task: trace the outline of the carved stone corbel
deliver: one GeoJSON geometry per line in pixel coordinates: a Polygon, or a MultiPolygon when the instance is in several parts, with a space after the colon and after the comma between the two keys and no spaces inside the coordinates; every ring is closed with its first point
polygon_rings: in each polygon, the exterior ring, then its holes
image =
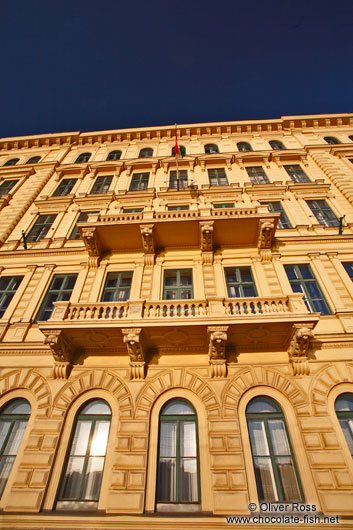
{"type": "Polygon", "coordinates": [[[66,338],[65,340],[60,329],[42,329],[43,334],[45,335],[44,344],[48,344],[55,361],[52,374],[54,379],[67,379],[69,376],[73,366],[74,350],[72,346],[66,338]]]}
{"type": "Polygon", "coordinates": [[[201,251],[204,252],[212,252],[213,250],[213,227],[214,221],[209,221],[211,222],[202,222],[200,223],[201,245],[201,251]]]}
{"type": "Polygon", "coordinates": [[[143,348],[141,340],[141,328],[122,328],[123,340],[127,346],[127,348],[130,359],[129,368],[129,376],[130,380],[141,380],[145,378],[145,367],[146,365],[143,348]]]}
{"type": "Polygon", "coordinates": [[[100,250],[101,252],[100,246],[97,235],[97,229],[94,227],[81,227],[80,231],[87,250],[89,255],[89,261],[88,259],[89,267],[97,268],[100,258],[100,250]]]}
{"type": "Polygon", "coordinates": [[[259,224],[258,245],[258,249],[271,249],[271,245],[272,241],[275,231],[275,224],[274,219],[260,219],[259,224]]]}
{"type": "Polygon", "coordinates": [[[306,326],[295,324],[293,328],[288,349],[289,361],[292,367],[292,371],[293,375],[309,375],[310,371],[308,359],[308,353],[310,340],[314,335],[312,328],[314,326],[310,324],[306,326]]]}
{"type": "Polygon", "coordinates": [[[210,378],[217,378],[226,377],[227,373],[226,354],[226,346],[228,326],[208,326],[209,344],[209,351],[210,373],[210,378]]]}
{"type": "Polygon", "coordinates": [[[145,265],[153,265],[155,257],[155,250],[153,236],[153,224],[146,225],[140,225],[140,229],[141,233],[145,265]]]}

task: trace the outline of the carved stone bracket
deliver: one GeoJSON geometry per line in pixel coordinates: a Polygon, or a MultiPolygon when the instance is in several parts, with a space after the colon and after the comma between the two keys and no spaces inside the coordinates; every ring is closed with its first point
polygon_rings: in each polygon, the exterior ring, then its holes
{"type": "Polygon", "coordinates": [[[274,235],[276,227],[275,226],[275,220],[270,218],[271,219],[260,219],[259,223],[258,244],[258,249],[271,249],[271,245],[274,235]]]}
{"type": "Polygon", "coordinates": [[[213,227],[214,221],[209,221],[211,222],[202,222],[200,223],[201,245],[201,251],[204,252],[212,252],[213,250],[213,227]]]}
{"type": "Polygon", "coordinates": [[[55,361],[52,374],[54,379],[67,379],[69,376],[72,369],[74,356],[74,349],[67,339],[64,339],[61,329],[42,329],[43,334],[45,335],[44,344],[48,344],[55,361]]]}
{"type": "Polygon", "coordinates": [[[210,378],[217,378],[226,377],[227,373],[226,356],[226,349],[227,333],[229,326],[208,326],[209,344],[209,351],[210,373],[210,378]]]}
{"type": "Polygon", "coordinates": [[[148,224],[144,225],[140,225],[143,249],[144,254],[155,254],[154,242],[153,237],[153,224],[148,224]]]}
{"type": "Polygon", "coordinates": [[[292,371],[293,375],[309,375],[310,371],[308,359],[308,353],[310,340],[314,335],[312,328],[314,324],[309,324],[305,326],[301,326],[300,324],[294,324],[288,349],[289,361],[292,367],[292,371]]]}
{"type": "Polygon", "coordinates": [[[89,259],[88,262],[89,266],[94,268],[98,266],[100,258],[100,250],[101,252],[100,246],[97,235],[97,231],[96,228],[87,227],[83,227],[80,229],[82,237],[89,255],[89,259]]]}
{"type": "Polygon", "coordinates": [[[145,378],[145,369],[146,365],[142,342],[141,339],[141,328],[122,328],[123,340],[127,346],[127,348],[130,359],[129,370],[129,376],[130,380],[141,380],[145,378]]]}

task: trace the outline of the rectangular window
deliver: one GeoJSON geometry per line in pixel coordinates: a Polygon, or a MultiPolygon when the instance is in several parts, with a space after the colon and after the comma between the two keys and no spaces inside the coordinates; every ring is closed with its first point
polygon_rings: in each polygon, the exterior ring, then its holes
{"type": "Polygon", "coordinates": [[[98,212],[81,212],[73,229],[69,237],[69,240],[79,240],[81,239],[81,235],[78,229],[77,224],[78,223],[84,223],[88,221],[88,217],[89,215],[98,214],[98,212]]]}
{"type": "Polygon", "coordinates": [[[168,206],[168,211],[178,211],[189,210],[189,205],[180,205],[176,206],[168,206]]]}
{"type": "Polygon", "coordinates": [[[130,272],[116,272],[108,273],[106,279],[101,299],[101,301],[105,302],[116,301],[125,301],[129,299],[132,280],[133,272],[129,271],[130,272]]]}
{"type": "Polygon", "coordinates": [[[213,208],[218,209],[230,208],[234,208],[235,206],[235,204],[233,203],[221,203],[215,204],[214,202],[213,207],[213,208]]]}
{"type": "Polygon", "coordinates": [[[56,218],[56,214],[40,215],[35,222],[26,238],[27,242],[35,242],[39,241],[45,237],[49,229],[56,218]]]}
{"type": "Polygon", "coordinates": [[[316,279],[313,274],[309,265],[303,264],[305,265],[285,265],[285,269],[293,291],[294,292],[304,293],[304,301],[307,307],[310,312],[320,312],[323,314],[330,314],[331,312],[316,279]]]}
{"type": "Polygon", "coordinates": [[[129,191],[139,191],[146,190],[148,187],[149,175],[148,171],[147,173],[137,173],[132,176],[132,179],[130,185],[129,191]]]}
{"type": "Polygon", "coordinates": [[[268,178],[265,172],[261,166],[256,166],[252,167],[246,167],[246,170],[252,183],[255,184],[268,184],[269,182],[268,178]]]}
{"type": "Polygon", "coordinates": [[[5,276],[0,278],[0,318],[3,316],[13,297],[23,278],[23,276],[17,276],[13,277],[9,276],[5,276]]]}
{"type": "Polygon", "coordinates": [[[327,204],[325,200],[308,200],[307,203],[310,208],[315,216],[317,220],[321,225],[328,226],[339,226],[339,222],[337,218],[330,208],[327,204]]]}
{"type": "Polygon", "coordinates": [[[134,213],[138,213],[143,211],[143,208],[124,208],[123,211],[124,214],[134,213]]]}
{"type": "Polygon", "coordinates": [[[226,174],[224,168],[219,168],[221,169],[208,169],[208,173],[209,181],[211,186],[227,186],[228,182],[226,174]]]}
{"type": "MultiPolygon", "coordinates": [[[[187,170],[179,170],[179,189],[186,188],[188,185],[188,175],[187,170]]],[[[170,173],[169,184],[169,188],[172,189],[177,189],[177,171],[171,171],[170,173]]]]}
{"type": "Polygon", "coordinates": [[[94,184],[90,193],[91,194],[104,194],[108,192],[113,178],[113,176],[101,176],[96,179],[96,180],[94,184]]]}
{"type": "Polygon", "coordinates": [[[353,282],[353,262],[350,263],[343,263],[343,265],[347,273],[353,282]]]}
{"type": "Polygon", "coordinates": [[[18,179],[16,180],[5,180],[1,183],[0,188],[0,197],[4,195],[7,195],[10,191],[15,185],[18,181],[18,179]]]}
{"type": "Polygon", "coordinates": [[[280,216],[277,227],[279,229],[293,228],[292,227],[288,218],[285,212],[281,203],[276,201],[277,202],[272,202],[264,203],[262,204],[267,204],[269,213],[270,212],[280,212],[280,216]]]}
{"type": "Polygon", "coordinates": [[[294,182],[299,183],[307,182],[311,182],[307,175],[306,174],[302,169],[300,165],[284,165],[284,167],[290,177],[294,182]]]}
{"type": "Polygon", "coordinates": [[[77,181],[77,179],[63,179],[60,183],[58,187],[56,189],[52,197],[57,196],[65,196],[71,193],[72,190],[77,181]]]}
{"type": "Polygon", "coordinates": [[[69,300],[77,278],[77,274],[70,274],[68,275],[55,275],[52,280],[48,289],[36,318],[37,321],[45,321],[50,318],[54,308],[53,302],[62,301],[67,301],[69,300]]]}
{"type": "Polygon", "coordinates": [[[184,269],[180,270],[164,270],[164,278],[163,299],[168,300],[189,299],[193,298],[192,269],[184,269]]]}
{"type": "Polygon", "coordinates": [[[234,268],[225,268],[225,274],[228,293],[228,297],[232,298],[235,297],[257,297],[257,292],[254,280],[252,274],[251,267],[236,267],[234,268]]]}

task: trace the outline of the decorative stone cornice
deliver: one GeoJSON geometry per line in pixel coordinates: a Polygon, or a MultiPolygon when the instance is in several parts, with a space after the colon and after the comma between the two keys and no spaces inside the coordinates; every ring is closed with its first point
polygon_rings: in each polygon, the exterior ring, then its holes
{"type": "Polygon", "coordinates": [[[142,328],[123,328],[122,331],[123,336],[123,340],[127,347],[128,354],[130,358],[129,369],[129,376],[130,380],[140,380],[145,378],[145,367],[146,365],[143,348],[141,337],[141,332],[142,328]]]}
{"type": "Polygon", "coordinates": [[[293,327],[288,350],[289,360],[292,367],[293,375],[309,375],[310,371],[308,360],[309,341],[312,339],[314,334],[312,329],[314,325],[309,323],[304,326],[300,324],[294,324],[293,327]]]}
{"type": "Polygon", "coordinates": [[[226,377],[227,373],[226,356],[226,351],[227,333],[229,326],[208,326],[209,344],[209,351],[210,373],[211,378],[217,378],[226,377]]]}

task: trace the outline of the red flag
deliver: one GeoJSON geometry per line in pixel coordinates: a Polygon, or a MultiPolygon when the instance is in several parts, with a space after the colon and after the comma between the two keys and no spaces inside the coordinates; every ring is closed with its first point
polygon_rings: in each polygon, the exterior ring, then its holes
{"type": "Polygon", "coordinates": [[[180,159],[181,157],[180,149],[179,148],[177,138],[177,126],[175,126],[175,143],[174,154],[176,159],[180,159]]]}

